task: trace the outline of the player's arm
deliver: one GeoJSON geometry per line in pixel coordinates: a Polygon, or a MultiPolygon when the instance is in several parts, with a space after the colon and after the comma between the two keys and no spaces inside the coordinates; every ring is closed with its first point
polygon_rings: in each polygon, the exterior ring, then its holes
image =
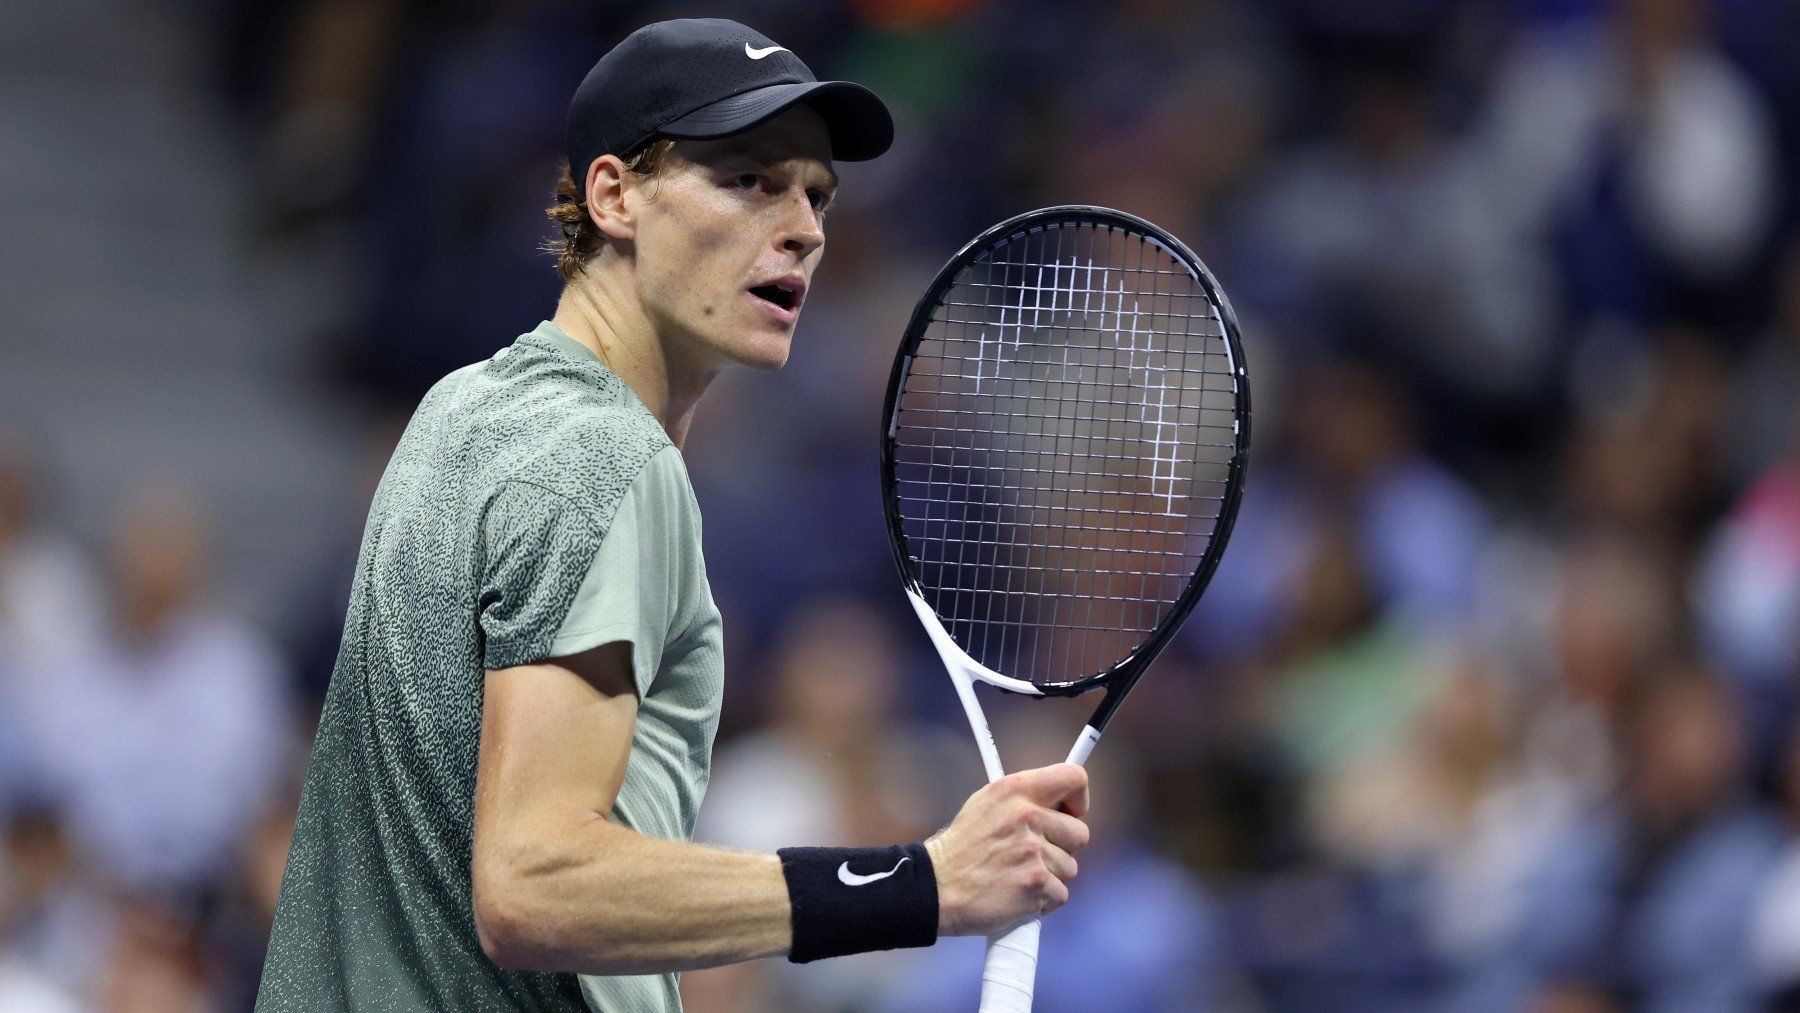
{"type": "Polygon", "coordinates": [[[610,822],[607,818],[626,772],[638,706],[627,642],[608,644],[572,658],[487,672],[476,796],[472,873],[476,923],[484,948],[495,962],[507,967],[613,974],[693,968],[780,954],[789,947],[788,900],[782,870],[776,856],[733,853],[647,837],[610,822]]]}
{"type": "MultiPolygon", "coordinates": [[[[738,853],[644,836],[607,820],[626,770],[638,706],[628,644],[615,642],[573,657],[487,672],[475,807],[472,877],[476,925],[485,951],[500,966],[612,975],[685,970],[787,953],[793,941],[789,889],[777,856],[738,853]]],[[[1072,854],[1086,844],[1086,780],[1081,768],[1060,765],[1012,776],[976,792],[949,828],[927,844],[938,884],[939,932],[984,935],[1031,912],[1060,906],[1076,869],[1072,854]]]]}

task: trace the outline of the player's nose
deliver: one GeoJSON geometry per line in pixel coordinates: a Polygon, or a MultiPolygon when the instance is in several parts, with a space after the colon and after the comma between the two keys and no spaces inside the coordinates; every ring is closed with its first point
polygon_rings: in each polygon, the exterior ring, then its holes
{"type": "Polygon", "coordinates": [[[820,215],[812,205],[810,196],[803,191],[795,188],[783,202],[784,213],[776,241],[783,251],[796,254],[799,259],[804,259],[823,246],[825,239],[820,215]]]}

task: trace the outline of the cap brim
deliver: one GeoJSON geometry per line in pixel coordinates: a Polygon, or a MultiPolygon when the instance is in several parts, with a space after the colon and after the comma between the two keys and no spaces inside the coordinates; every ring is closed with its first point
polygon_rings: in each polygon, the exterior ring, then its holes
{"type": "Polygon", "coordinates": [[[831,81],[772,85],[735,95],[707,105],[659,128],[658,134],[679,139],[699,139],[729,136],[758,125],[797,104],[805,104],[821,114],[830,136],[833,158],[842,161],[861,161],[875,158],[890,148],[894,133],[892,117],[882,100],[871,90],[851,82],[831,81]]]}

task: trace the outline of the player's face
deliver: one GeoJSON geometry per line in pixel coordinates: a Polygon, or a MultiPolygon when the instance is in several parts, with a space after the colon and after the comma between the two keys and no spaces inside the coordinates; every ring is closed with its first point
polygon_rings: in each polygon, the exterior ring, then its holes
{"type": "Polygon", "coordinates": [[[787,361],[793,331],[822,252],[824,211],[836,189],[827,130],[815,111],[799,106],[760,126],[726,139],[678,142],[658,178],[641,188],[644,198],[637,202],[636,271],[642,300],[663,338],[676,368],[708,372],[734,364],[761,370],[775,370],[787,361]]]}

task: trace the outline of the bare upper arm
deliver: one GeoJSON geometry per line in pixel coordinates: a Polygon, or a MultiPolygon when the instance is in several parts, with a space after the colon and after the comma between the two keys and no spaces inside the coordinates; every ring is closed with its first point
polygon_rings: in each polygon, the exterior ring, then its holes
{"type": "Polygon", "coordinates": [[[594,819],[605,819],[616,798],[627,767],[638,706],[629,642],[614,642],[574,656],[486,672],[474,813],[473,869],[477,919],[481,920],[484,899],[491,900],[509,877],[559,862],[556,842],[567,838],[569,828],[594,819]]]}

